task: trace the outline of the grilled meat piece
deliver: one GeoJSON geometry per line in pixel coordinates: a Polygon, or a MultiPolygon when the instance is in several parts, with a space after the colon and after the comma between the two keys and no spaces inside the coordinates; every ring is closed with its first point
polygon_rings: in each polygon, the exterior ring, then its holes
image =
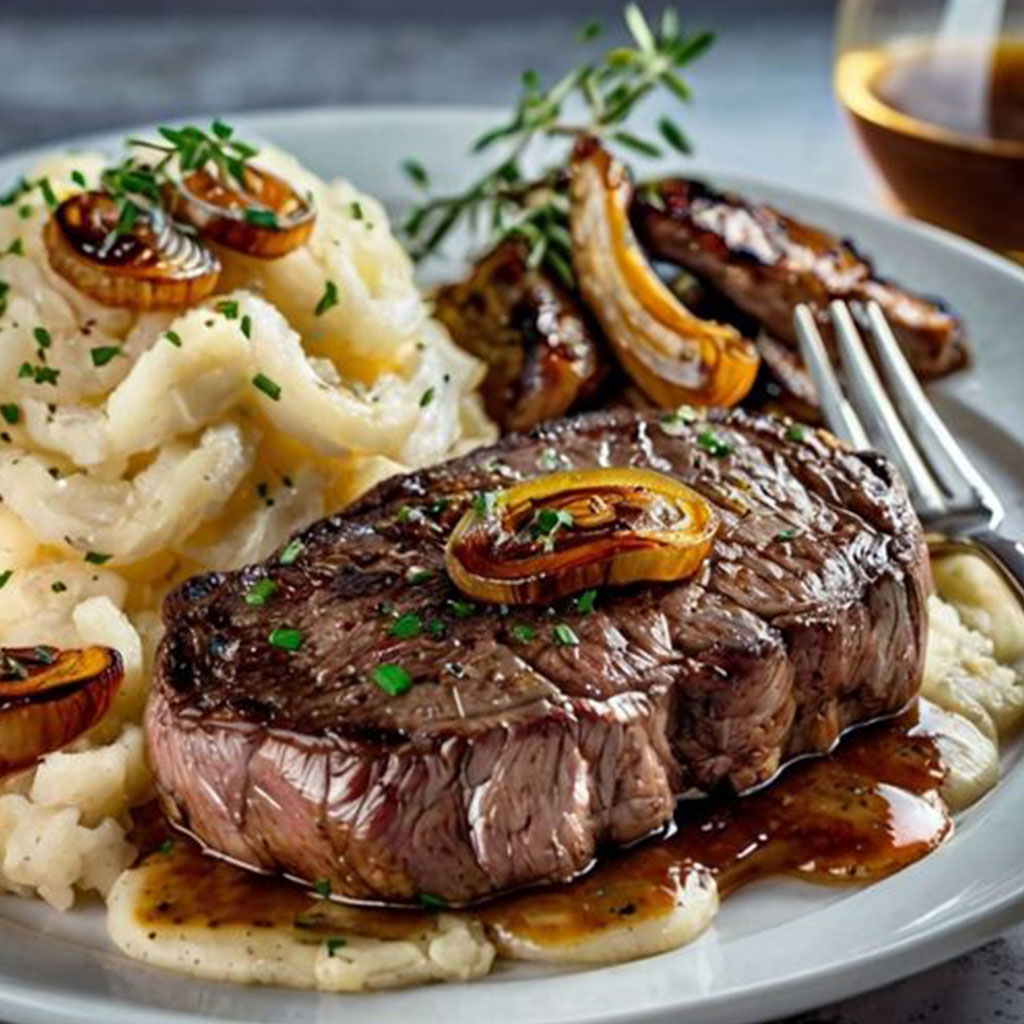
{"type": "Polygon", "coordinates": [[[827,308],[829,300],[877,301],[881,305],[915,371],[923,378],[935,378],[960,368],[967,363],[968,352],[961,321],[937,302],[916,296],[876,276],[871,262],[856,251],[851,244],[787,216],[768,206],[751,203],[734,194],[717,192],[701,182],[684,179],[668,179],[637,190],[632,213],[634,228],[651,258],[682,266],[711,284],[778,339],[797,347],[792,321],[795,306],[805,301],[815,308],[823,335],[830,340],[832,330],[827,308]]]}
{"type": "Polygon", "coordinates": [[[482,390],[487,412],[505,431],[527,429],[545,420],[557,418],[578,407],[595,394],[608,368],[597,340],[597,332],[579,300],[541,268],[528,266],[528,248],[522,241],[512,240],[501,243],[474,266],[465,281],[440,288],[435,299],[436,316],[445,324],[458,345],[485,361],[490,366],[482,390]]]}
{"type": "Polygon", "coordinates": [[[458,904],[527,884],[564,881],[586,869],[603,843],[630,843],[666,825],[684,791],[757,787],[795,756],[828,750],[844,728],[898,710],[919,687],[925,646],[928,562],[919,524],[891,467],[880,455],[848,452],[823,433],[797,439],[783,421],[733,410],[693,424],[622,409],[559,421],[447,463],[382,483],[352,509],[306,529],[299,558],[193,578],[170,596],[147,719],[148,748],[168,814],[215,851],[242,864],[310,879],[329,879],[335,894],[404,903],[424,892],[458,904]],[[588,615],[570,597],[549,608],[469,606],[444,576],[445,539],[475,494],[550,470],[554,461],[570,467],[641,466],[676,475],[716,503],[724,525],[702,570],[688,581],[604,589],[588,615]],[[407,690],[374,680],[380,665],[399,665],[414,681],[407,690]],[[299,630],[297,650],[282,649],[268,640],[279,629],[299,630]],[[268,576],[277,586],[263,605],[245,599],[268,576]],[[564,622],[578,641],[567,645],[564,622]]]}

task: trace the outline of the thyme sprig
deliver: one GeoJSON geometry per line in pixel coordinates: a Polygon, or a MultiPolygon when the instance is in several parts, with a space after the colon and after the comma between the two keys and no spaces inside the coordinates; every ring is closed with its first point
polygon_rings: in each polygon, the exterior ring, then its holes
{"type": "Polygon", "coordinates": [[[104,244],[107,248],[120,236],[130,233],[139,217],[145,215],[158,220],[163,214],[162,188],[171,181],[174,173],[185,174],[212,167],[214,173],[225,182],[235,181],[237,187],[245,188],[247,162],[258,153],[257,148],[236,138],[232,127],[219,120],[214,120],[208,132],[194,125],[177,128],[160,126],[158,132],[163,141],[135,138],[128,139],[127,144],[132,151],[125,159],[103,171],[100,180],[100,187],[117,202],[118,214],[116,224],[104,244]],[[139,150],[157,155],[154,160],[140,157],[139,150]]]}
{"type": "MultiPolygon", "coordinates": [[[[404,225],[416,261],[434,254],[456,226],[465,221],[474,231],[484,218],[499,238],[520,237],[528,244],[531,265],[543,264],[571,284],[570,241],[568,230],[565,161],[531,180],[524,177],[523,159],[538,140],[564,138],[571,141],[587,134],[653,158],[664,155],[664,145],[688,155],[693,149],[681,127],[665,116],[658,123],[658,141],[626,130],[624,123],[641,102],[657,89],[665,88],[683,102],[691,99],[691,90],[680,71],[703,54],[714,41],[711,33],[684,34],[674,9],[666,9],[654,29],[638,5],[630,2],[623,13],[632,45],[613,48],[596,60],[582,63],[545,90],[537,72],[530,69],[522,74],[520,96],[509,119],[475,139],[470,152],[480,155],[502,144],[506,149],[501,159],[458,194],[430,196],[412,210],[404,225]]],[[[402,165],[417,188],[429,191],[429,177],[420,163],[409,159],[402,165]]],[[[590,44],[600,33],[600,27],[591,21],[578,36],[579,41],[590,44]]]]}

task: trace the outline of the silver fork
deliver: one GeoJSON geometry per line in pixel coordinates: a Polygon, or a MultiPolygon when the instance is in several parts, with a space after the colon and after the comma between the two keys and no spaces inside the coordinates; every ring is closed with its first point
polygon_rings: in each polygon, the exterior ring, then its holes
{"type": "Polygon", "coordinates": [[[905,358],[880,306],[872,301],[859,309],[887,383],[887,388],[876,369],[849,305],[834,300],[829,308],[849,395],[843,392],[810,307],[800,304],[793,315],[802,355],[814,381],[826,421],[834,434],[856,449],[871,447],[871,440],[901,468],[915,509],[931,539],[948,546],[974,546],[1001,570],[1024,599],[1024,545],[997,532],[1005,514],[1002,503],[941,420],[905,358]]]}

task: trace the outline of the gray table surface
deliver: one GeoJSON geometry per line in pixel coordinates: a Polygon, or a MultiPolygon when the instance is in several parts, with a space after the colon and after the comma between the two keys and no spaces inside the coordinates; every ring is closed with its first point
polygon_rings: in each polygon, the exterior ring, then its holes
{"type": "MultiPolygon", "coordinates": [[[[345,18],[327,2],[299,5],[291,17],[227,14],[222,0],[215,15],[184,14],[93,18],[73,15],[82,6],[59,3],[44,15],[24,0],[0,11],[0,66],[5,72],[0,96],[0,152],[81,132],[184,115],[311,104],[403,102],[422,103],[505,103],[521,70],[529,65],[553,74],[565,66],[565,46],[580,18],[527,12],[514,2],[500,4],[500,14],[479,3],[473,17],[458,16],[450,2],[441,16],[411,0],[378,6],[364,1],[355,17],[345,18]]],[[[869,204],[885,201],[846,131],[830,93],[831,3],[794,0],[698,0],[699,16],[721,30],[719,46],[692,75],[698,98],[686,122],[704,161],[869,204]]],[[[978,951],[885,989],[801,1016],[800,1024],[871,1024],[882,1021],[951,1024],[1024,1021],[1024,927],[1019,926],[978,951]]],[[[535,8],[566,9],[554,3],[535,8]]]]}

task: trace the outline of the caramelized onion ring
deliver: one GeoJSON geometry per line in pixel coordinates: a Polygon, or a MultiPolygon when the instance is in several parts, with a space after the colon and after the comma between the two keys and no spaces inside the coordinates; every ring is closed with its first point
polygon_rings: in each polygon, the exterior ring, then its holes
{"type": "Polygon", "coordinates": [[[0,654],[0,774],[5,774],[33,763],[42,756],[62,747],[97,723],[107,710],[123,678],[123,664],[117,650],[101,647],[59,651],[45,647],[30,648],[4,648],[0,654]]]}
{"type": "Polygon", "coordinates": [[[230,249],[261,259],[276,259],[305,244],[313,229],[316,215],[313,205],[303,198],[283,179],[265,170],[245,166],[245,189],[232,187],[204,168],[191,172],[177,185],[166,190],[165,199],[173,216],[194,226],[206,238],[230,249]],[[260,223],[261,216],[274,223],[260,223]]]}
{"type": "Polygon", "coordinates": [[[479,601],[514,604],[541,604],[584,589],[610,584],[679,580],[695,573],[709,553],[719,522],[712,504],[676,479],[648,470],[625,468],[564,472],[538,477],[481,499],[462,517],[448,540],[445,565],[457,588],[479,601]]]}
{"type": "Polygon", "coordinates": [[[74,195],[59,205],[45,226],[44,235],[49,261],[55,271],[84,293],[105,305],[142,311],[161,308],[187,308],[200,302],[214,291],[220,271],[220,261],[204,244],[176,229],[168,218],[140,213],[129,231],[113,238],[119,212],[117,202],[105,192],[93,191],[74,195]]]}
{"type": "Polygon", "coordinates": [[[631,188],[625,169],[594,139],[582,139],[573,153],[570,217],[574,264],[582,293],[630,377],[650,399],[666,407],[688,404],[731,406],[741,400],[752,387],[758,368],[757,350],[731,326],[700,319],[689,312],[654,272],[635,239],[628,217],[631,188]]]}

